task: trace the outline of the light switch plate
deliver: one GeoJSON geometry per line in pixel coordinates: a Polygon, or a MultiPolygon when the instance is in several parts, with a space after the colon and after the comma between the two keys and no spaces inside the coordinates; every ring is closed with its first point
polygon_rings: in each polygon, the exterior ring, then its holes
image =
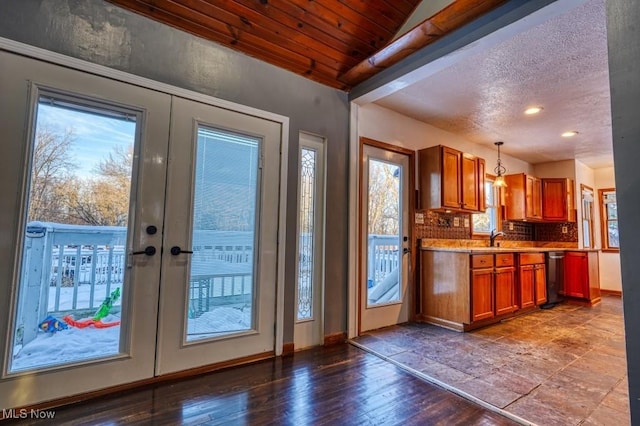
{"type": "Polygon", "coordinates": [[[459,227],[460,225],[460,221],[458,217],[455,217],[453,220],[453,226],[455,227],[459,227]]]}
{"type": "Polygon", "coordinates": [[[468,218],[465,218],[464,221],[464,227],[467,228],[470,226],[470,222],[468,218]]]}
{"type": "Polygon", "coordinates": [[[514,229],[514,225],[513,223],[509,223],[509,225],[508,226],[510,231],[513,231],[514,229]]]}
{"type": "Polygon", "coordinates": [[[424,224],[424,213],[415,213],[415,223],[418,224],[424,224]]]}

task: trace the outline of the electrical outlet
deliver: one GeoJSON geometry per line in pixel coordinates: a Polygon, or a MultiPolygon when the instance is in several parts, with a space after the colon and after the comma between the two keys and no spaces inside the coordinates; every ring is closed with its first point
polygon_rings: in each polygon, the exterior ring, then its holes
{"type": "Polygon", "coordinates": [[[568,227],[566,226],[562,226],[562,232],[563,234],[567,234],[568,232],[568,227]]]}
{"type": "Polygon", "coordinates": [[[509,230],[512,231],[514,230],[514,224],[510,222],[508,226],[509,230]]]}
{"type": "Polygon", "coordinates": [[[458,227],[460,226],[460,222],[458,217],[455,217],[453,220],[453,225],[454,227],[458,227]]]}
{"type": "Polygon", "coordinates": [[[424,224],[424,213],[415,213],[415,223],[418,224],[424,224]]]}
{"type": "Polygon", "coordinates": [[[471,225],[470,224],[469,218],[465,218],[464,221],[464,227],[467,228],[471,225]]]}

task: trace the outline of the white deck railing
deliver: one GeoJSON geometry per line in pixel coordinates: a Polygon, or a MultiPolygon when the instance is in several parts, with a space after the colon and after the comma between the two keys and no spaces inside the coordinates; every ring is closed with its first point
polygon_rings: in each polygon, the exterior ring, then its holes
{"type": "Polygon", "coordinates": [[[370,234],[368,237],[368,253],[367,266],[368,268],[367,279],[370,280],[369,287],[374,286],[381,282],[387,275],[398,268],[400,260],[399,246],[400,236],[386,235],[370,234]]]}
{"type": "MultiPolygon", "coordinates": [[[[36,336],[39,323],[50,314],[59,318],[66,314],[85,315],[93,314],[103,301],[114,289],[123,285],[127,268],[126,227],[85,226],[38,222],[30,222],[27,227],[23,257],[23,263],[17,312],[17,343],[26,344],[36,336]]],[[[253,269],[253,234],[249,232],[195,231],[193,238],[193,254],[191,258],[190,308],[198,315],[204,307],[236,301],[250,300],[253,286],[251,278],[253,269]]],[[[118,312],[120,304],[120,299],[114,303],[114,312],[118,312]]]]}
{"type": "MultiPolygon", "coordinates": [[[[69,225],[53,223],[32,222],[27,225],[17,316],[17,326],[20,343],[24,344],[36,337],[39,323],[49,315],[61,316],[65,314],[89,314],[96,310],[102,302],[114,289],[123,285],[127,268],[126,227],[112,227],[69,225]]],[[[253,232],[195,231],[193,236],[191,264],[191,279],[189,295],[192,314],[198,315],[217,304],[250,301],[253,289],[253,232]]],[[[399,267],[399,253],[398,236],[378,235],[369,235],[368,278],[374,286],[399,267]]],[[[304,267],[299,273],[310,273],[311,260],[309,253],[299,253],[304,267]]],[[[116,313],[120,305],[118,300],[114,305],[116,313]]]]}

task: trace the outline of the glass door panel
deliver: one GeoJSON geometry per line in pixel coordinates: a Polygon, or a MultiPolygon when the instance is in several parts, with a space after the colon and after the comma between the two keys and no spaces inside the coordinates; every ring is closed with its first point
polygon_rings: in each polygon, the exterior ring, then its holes
{"type": "Polygon", "coordinates": [[[125,353],[121,342],[122,301],[128,296],[128,278],[126,262],[134,150],[140,114],[65,96],[40,92],[35,108],[35,123],[30,152],[25,242],[21,260],[22,268],[18,285],[17,309],[12,328],[14,332],[9,372],[32,370],[103,358],[125,353]]]}
{"type": "Polygon", "coordinates": [[[368,164],[368,203],[367,266],[367,305],[371,306],[389,303],[396,303],[401,300],[401,285],[402,245],[400,231],[402,227],[402,199],[401,189],[402,169],[401,165],[370,158],[368,164]]]}
{"type": "Polygon", "coordinates": [[[260,148],[261,140],[253,137],[199,125],[197,132],[192,239],[193,245],[187,315],[186,342],[245,332],[253,329],[255,284],[254,261],[254,248],[256,244],[256,221],[260,148]]]}

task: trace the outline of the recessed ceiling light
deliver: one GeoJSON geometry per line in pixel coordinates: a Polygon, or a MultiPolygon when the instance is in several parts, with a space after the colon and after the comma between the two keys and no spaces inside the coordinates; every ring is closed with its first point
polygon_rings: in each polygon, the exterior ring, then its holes
{"type": "Polygon", "coordinates": [[[561,134],[562,137],[572,137],[578,134],[580,132],[574,131],[568,131],[561,134]]]}
{"type": "Polygon", "coordinates": [[[535,107],[531,107],[525,110],[525,114],[530,115],[532,115],[540,113],[543,109],[542,107],[537,106],[535,107]]]}

